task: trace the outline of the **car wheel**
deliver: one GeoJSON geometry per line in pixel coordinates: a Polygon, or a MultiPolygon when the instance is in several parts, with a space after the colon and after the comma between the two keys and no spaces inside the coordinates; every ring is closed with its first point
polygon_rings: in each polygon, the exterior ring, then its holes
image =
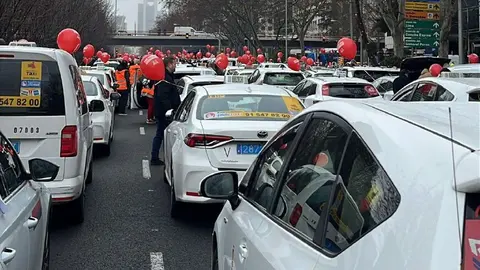
{"type": "Polygon", "coordinates": [[[211,265],[212,270],[219,270],[218,255],[217,246],[215,241],[212,252],[211,265]]]}
{"type": "Polygon", "coordinates": [[[79,198],[78,197],[75,201],[71,202],[71,206],[70,206],[72,211],[70,212],[71,216],[71,222],[74,224],[80,224],[84,222],[85,202],[85,191],[83,191],[79,198]]]}
{"type": "Polygon", "coordinates": [[[178,218],[181,214],[181,202],[177,201],[175,193],[175,191],[173,183],[173,176],[171,180],[172,182],[172,184],[170,189],[171,193],[170,206],[170,214],[172,218],[178,218]]]}
{"type": "Polygon", "coordinates": [[[90,165],[88,173],[86,180],[87,185],[88,184],[91,184],[93,181],[93,160],[92,162],[91,160],[90,165]]]}

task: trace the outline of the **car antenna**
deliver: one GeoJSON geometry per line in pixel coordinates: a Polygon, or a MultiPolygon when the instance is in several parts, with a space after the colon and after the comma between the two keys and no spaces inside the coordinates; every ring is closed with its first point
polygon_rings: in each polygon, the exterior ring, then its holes
{"type": "Polygon", "coordinates": [[[454,146],[453,135],[452,114],[452,110],[450,106],[448,108],[449,120],[450,136],[451,150],[452,166],[454,185],[455,194],[456,210],[457,226],[460,246],[460,250],[462,250],[462,236],[460,226],[459,209],[458,196],[457,185],[456,170],[455,159],[454,146]]]}

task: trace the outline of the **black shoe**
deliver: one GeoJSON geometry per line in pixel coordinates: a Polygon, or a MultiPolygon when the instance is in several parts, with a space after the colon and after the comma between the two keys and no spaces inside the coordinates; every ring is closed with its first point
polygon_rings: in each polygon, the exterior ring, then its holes
{"type": "Polygon", "coordinates": [[[164,164],[164,162],[158,159],[154,160],[151,160],[150,163],[152,166],[163,166],[164,164]]]}

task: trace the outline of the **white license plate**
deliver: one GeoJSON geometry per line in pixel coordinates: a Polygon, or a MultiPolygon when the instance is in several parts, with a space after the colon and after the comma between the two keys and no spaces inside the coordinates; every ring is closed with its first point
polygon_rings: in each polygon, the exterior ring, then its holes
{"type": "Polygon", "coordinates": [[[20,153],[20,142],[12,142],[13,147],[18,154],[20,153]]]}

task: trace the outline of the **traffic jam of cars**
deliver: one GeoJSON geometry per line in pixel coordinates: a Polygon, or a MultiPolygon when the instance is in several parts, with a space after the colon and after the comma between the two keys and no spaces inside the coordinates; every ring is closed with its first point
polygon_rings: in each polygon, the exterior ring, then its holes
{"type": "MultiPolygon", "coordinates": [[[[170,189],[170,217],[178,220],[193,204],[224,205],[213,226],[211,246],[198,248],[211,250],[211,269],[477,269],[480,264],[476,259],[480,250],[480,64],[449,66],[449,59],[429,57],[404,58],[401,69],[363,66],[293,70],[287,64],[269,63],[246,66],[230,58],[226,71],[220,74],[198,61],[178,62],[175,74],[176,86],[182,101],[178,109],[165,113],[169,123],[165,130],[161,154],[164,162],[163,175],[152,176],[170,189]],[[448,67],[448,71],[427,78],[420,73],[434,64],[448,67]],[[394,80],[406,71],[413,80],[398,91],[393,90],[394,80]],[[396,258],[402,263],[392,266],[391,258],[396,258]]],[[[107,158],[111,156],[116,126],[120,84],[115,77],[116,59],[79,67],[74,58],[63,50],[37,47],[0,46],[0,195],[1,269],[48,269],[50,257],[49,224],[53,209],[60,205],[68,208],[66,218],[72,225],[84,223],[88,185],[94,182],[95,152],[107,158]]],[[[132,85],[129,97],[130,111],[142,108],[145,101],[136,85],[132,85]]]]}

